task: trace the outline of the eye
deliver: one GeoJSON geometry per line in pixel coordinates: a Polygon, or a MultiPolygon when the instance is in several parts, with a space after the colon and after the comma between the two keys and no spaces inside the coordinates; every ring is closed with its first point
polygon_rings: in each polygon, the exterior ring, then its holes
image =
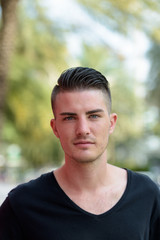
{"type": "Polygon", "coordinates": [[[96,119],[100,117],[100,116],[96,114],[93,114],[89,116],[89,118],[94,119],[96,119]]]}
{"type": "Polygon", "coordinates": [[[76,118],[72,116],[68,116],[62,119],[65,121],[68,121],[73,120],[76,118]]]}

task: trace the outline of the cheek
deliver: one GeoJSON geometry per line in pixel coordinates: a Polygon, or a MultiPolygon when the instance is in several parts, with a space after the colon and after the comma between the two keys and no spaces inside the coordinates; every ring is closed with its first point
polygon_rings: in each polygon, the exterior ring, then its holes
{"type": "Polygon", "coordinates": [[[105,146],[106,142],[108,142],[109,134],[110,136],[109,131],[110,131],[109,126],[105,126],[104,124],[105,127],[98,131],[99,138],[100,138],[103,146],[104,144],[105,146]]]}
{"type": "Polygon", "coordinates": [[[58,134],[59,132],[59,138],[62,144],[64,141],[64,143],[68,141],[71,137],[72,136],[72,132],[70,128],[71,127],[65,126],[62,127],[64,128],[59,128],[58,134]]]}
{"type": "Polygon", "coordinates": [[[109,124],[106,124],[106,122],[102,122],[101,124],[97,124],[95,127],[95,129],[97,133],[98,134],[102,136],[107,136],[109,133],[110,129],[109,124]]]}
{"type": "Polygon", "coordinates": [[[64,134],[59,133],[59,139],[61,146],[64,151],[65,153],[65,151],[68,147],[68,136],[67,136],[63,133],[64,134]]]}

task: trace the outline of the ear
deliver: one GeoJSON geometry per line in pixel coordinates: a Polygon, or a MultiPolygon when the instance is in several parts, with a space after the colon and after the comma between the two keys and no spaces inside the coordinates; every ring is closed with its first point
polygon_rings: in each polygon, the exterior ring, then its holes
{"type": "Polygon", "coordinates": [[[59,136],[56,126],[56,120],[55,119],[51,119],[50,124],[51,127],[56,137],[59,138],[59,136]]]}
{"type": "Polygon", "coordinates": [[[109,133],[112,134],[115,128],[117,120],[117,114],[116,113],[112,113],[111,115],[110,113],[110,126],[109,133]]]}

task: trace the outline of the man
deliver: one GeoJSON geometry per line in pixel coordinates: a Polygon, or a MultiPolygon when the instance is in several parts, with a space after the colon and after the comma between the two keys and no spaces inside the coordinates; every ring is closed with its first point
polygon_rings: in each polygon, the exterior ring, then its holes
{"type": "Polygon", "coordinates": [[[100,72],[90,68],[77,67],[69,69],[62,73],[58,81],[52,92],[52,105],[54,117],[51,121],[51,126],[56,137],[60,140],[65,156],[65,162],[63,166],[53,172],[43,174],[40,178],[21,185],[11,191],[1,207],[0,214],[0,239],[5,240],[11,239],[58,240],[150,240],[156,240],[160,239],[160,193],[157,186],[146,176],[135,173],[129,170],[116,167],[107,163],[107,154],[106,149],[110,135],[114,130],[116,124],[117,116],[115,113],[111,113],[111,96],[108,81],[100,72]]]}

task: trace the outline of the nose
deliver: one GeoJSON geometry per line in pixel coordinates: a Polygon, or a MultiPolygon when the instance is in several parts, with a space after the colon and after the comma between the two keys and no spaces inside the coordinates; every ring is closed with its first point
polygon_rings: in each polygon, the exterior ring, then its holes
{"type": "Polygon", "coordinates": [[[85,136],[90,134],[90,130],[88,121],[86,120],[88,119],[78,119],[76,127],[76,135],[79,136],[85,136]]]}

